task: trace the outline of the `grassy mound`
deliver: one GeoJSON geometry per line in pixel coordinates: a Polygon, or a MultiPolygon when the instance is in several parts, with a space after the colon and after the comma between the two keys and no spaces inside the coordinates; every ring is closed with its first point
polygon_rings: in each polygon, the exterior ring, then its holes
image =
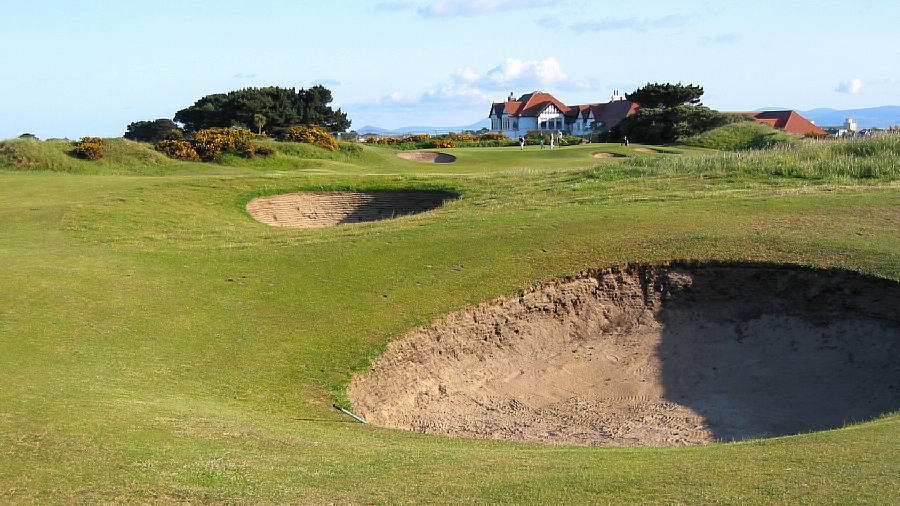
{"type": "Polygon", "coordinates": [[[12,139],[0,142],[0,169],[32,171],[36,170],[62,172],[97,173],[140,173],[157,172],[161,169],[178,164],[146,144],[119,138],[103,139],[103,158],[91,161],[80,159],[73,154],[74,142],[58,139],[43,141],[31,139],[12,139]]]}
{"type": "Polygon", "coordinates": [[[249,159],[227,154],[217,163],[184,162],[171,159],[154,149],[153,145],[120,138],[107,138],[102,141],[103,156],[98,160],[83,160],[73,154],[74,142],[63,139],[41,141],[33,139],[13,139],[0,141],[0,170],[25,171],[46,171],[91,174],[135,174],[156,175],[170,173],[181,170],[201,170],[217,166],[226,166],[286,170],[307,167],[310,160],[317,161],[324,160],[343,163],[356,163],[377,162],[379,158],[362,146],[354,143],[340,143],[338,151],[331,151],[310,144],[270,140],[256,141],[261,145],[271,148],[275,153],[267,156],[259,156],[249,159]]]}
{"type": "Polygon", "coordinates": [[[683,145],[729,151],[770,148],[774,146],[796,144],[799,139],[766,125],[754,122],[740,122],[719,127],[695,136],[684,139],[679,142],[683,145]]]}

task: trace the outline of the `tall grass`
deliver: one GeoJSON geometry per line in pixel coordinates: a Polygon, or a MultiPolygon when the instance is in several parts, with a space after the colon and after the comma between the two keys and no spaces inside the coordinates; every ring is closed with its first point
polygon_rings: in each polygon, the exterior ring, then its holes
{"type": "Polygon", "coordinates": [[[780,145],[789,145],[798,143],[799,139],[791,135],[775,129],[767,125],[750,122],[740,122],[726,125],[679,141],[682,145],[708,148],[727,151],[770,148],[780,145]]]}
{"type": "MultiPolygon", "coordinates": [[[[696,157],[677,157],[639,156],[621,160],[623,175],[634,177],[655,175],[744,178],[758,179],[770,176],[836,182],[851,180],[875,180],[885,182],[897,181],[900,173],[900,135],[865,139],[817,141],[806,140],[793,144],[782,144],[770,149],[712,153],[696,157]]],[[[609,169],[605,167],[598,167],[585,174],[589,177],[606,178],[601,174],[609,169]]]]}

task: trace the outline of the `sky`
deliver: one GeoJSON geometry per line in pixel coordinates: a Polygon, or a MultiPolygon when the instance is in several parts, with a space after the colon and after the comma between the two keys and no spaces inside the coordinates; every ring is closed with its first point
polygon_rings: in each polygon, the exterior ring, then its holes
{"type": "Polygon", "coordinates": [[[704,86],[703,104],[726,112],[776,107],[803,110],[826,107],[840,110],[900,104],[900,1],[756,0],[614,2],[605,0],[386,0],[360,1],[218,0],[4,1],[0,23],[0,140],[28,132],[41,137],[121,136],[129,122],[169,117],[206,95],[249,87],[272,86],[306,88],[320,83],[333,91],[334,103],[350,116],[352,127],[463,126],[487,117],[491,102],[537,90],[548,91],[567,104],[606,102],[615,89],[627,93],[649,82],[683,82],[704,86]]]}

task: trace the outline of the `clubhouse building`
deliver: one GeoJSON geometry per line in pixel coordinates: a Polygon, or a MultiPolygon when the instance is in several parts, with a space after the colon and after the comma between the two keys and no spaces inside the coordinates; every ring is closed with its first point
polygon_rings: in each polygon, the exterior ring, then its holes
{"type": "MultiPolygon", "coordinates": [[[[540,91],[525,94],[516,99],[512,92],[505,102],[493,102],[489,116],[492,132],[501,133],[513,139],[525,135],[530,131],[566,132],[575,135],[587,135],[608,130],[633,113],[639,108],[639,104],[629,101],[616,90],[613,94],[609,102],[567,106],[550,94],[540,91]]],[[[795,111],[785,110],[781,111],[747,112],[741,113],[752,117],[756,122],[766,124],[783,131],[797,135],[825,135],[824,131],[795,111]]]]}
{"type": "Polygon", "coordinates": [[[567,106],[550,94],[538,91],[522,95],[517,100],[512,93],[505,102],[493,102],[490,113],[491,131],[513,138],[526,135],[528,131],[543,130],[554,132],[561,131],[575,135],[587,135],[594,132],[602,132],[614,126],[637,109],[639,105],[628,100],[616,91],[609,102],[567,106]]]}

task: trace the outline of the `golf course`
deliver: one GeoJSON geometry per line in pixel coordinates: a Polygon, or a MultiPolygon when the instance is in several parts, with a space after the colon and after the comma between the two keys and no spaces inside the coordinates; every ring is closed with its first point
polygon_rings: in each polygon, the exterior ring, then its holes
{"type": "MultiPolygon", "coordinates": [[[[900,278],[900,135],[852,140],[804,140],[760,150],[726,151],[700,147],[601,144],[430,149],[411,152],[383,146],[342,142],[336,152],[298,142],[258,141],[272,152],[247,158],[226,154],[216,163],[171,160],[147,143],[103,138],[103,158],[79,160],[66,140],[10,139],[0,146],[0,504],[228,503],[353,504],[381,503],[506,504],[690,503],[797,504],[900,504],[900,300],[894,298],[900,278]],[[729,295],[756,312],[757,322],[772,321],[770,297],[795,321],[751,350],[760,367],[740,371],[764,397],[753,402],[778,409],[779,389],[812,376],[820,389],[791,389],[790,409],[811,418],[838,399],[863,399],[852,411],[828,410],[828,420],[721,429],[702,414],[703,391],[680,390],[690,402],[676,403],[671,375],[695,375],[695,357],[671,368],[672,334],[641,352],[651,359],[636,382],[656,387],[617,396],[656,396],[640,412],[622,409],[629,424],[679,416],[689,435],[645,429],[643,439],[611,430],[602,440],[556,427],[533,434],[515,427],[524,392],[572,383],[581,375],[541,377],[541,350],[585,358],[573,372],[624,361],[623,348],[588,348],[579,344],[598,335],[585,330],[571,346],[512,344],[505,336],[490,350],[458,333],[426,358],[423,351],[457,321],[473,329],[484,315],[507,323],[498,306],[525,313],[535,292],[562,300],[566,282],[616,287],[600,295],[618,307],[663,308],[691,275],[696,288],[684,310],[699,314],[726,291],[701,287],[707,268],[725,269],[729,295]],[[524,356],[535,367],[519,391],[504,391],[503,427],[490,426],[437,408],[416,417],[379,411],[389,401],[406,408],[420,401],[396,397],[427,380],[390,384],[399,393],[384,401],[386,380],[367,398],[361,392],[370,375],[413,374],[389,368],[409,358],[448,381],[433,392],[470,388],[489,374],[520,375],[499,368],[524,356]],[[842,335],[858,327],[859,345],[808,369],[790,350],[817,353],[820,337],[843,351],[842,335]],[[335,404],[363,417],[381,412],[366,425],[334,408],[335,404]],[[780,372],[807,371],[775,380],[764,375],[777,365],[780,372]],[[467,366],[450,368],[444,359],[458,353],[459,361],[467,366]]],[[[627,328],[688,332],[687,321],[638,311],[627,328]]],[[[741,386],[734,368],[743,355],[728,344],[729,358],[716,361],[715,384],[741,386]]],[[[562,419],[574,420],[591,409],[586,402],[562,419]]],[[[719,346],[706,339],[703,357],[714,356],[719,346]]],[[[709,318],[727,321],[725,308],[709,318]]],[[[592,382],[579,395],[599,392],[592,382]]]]}

